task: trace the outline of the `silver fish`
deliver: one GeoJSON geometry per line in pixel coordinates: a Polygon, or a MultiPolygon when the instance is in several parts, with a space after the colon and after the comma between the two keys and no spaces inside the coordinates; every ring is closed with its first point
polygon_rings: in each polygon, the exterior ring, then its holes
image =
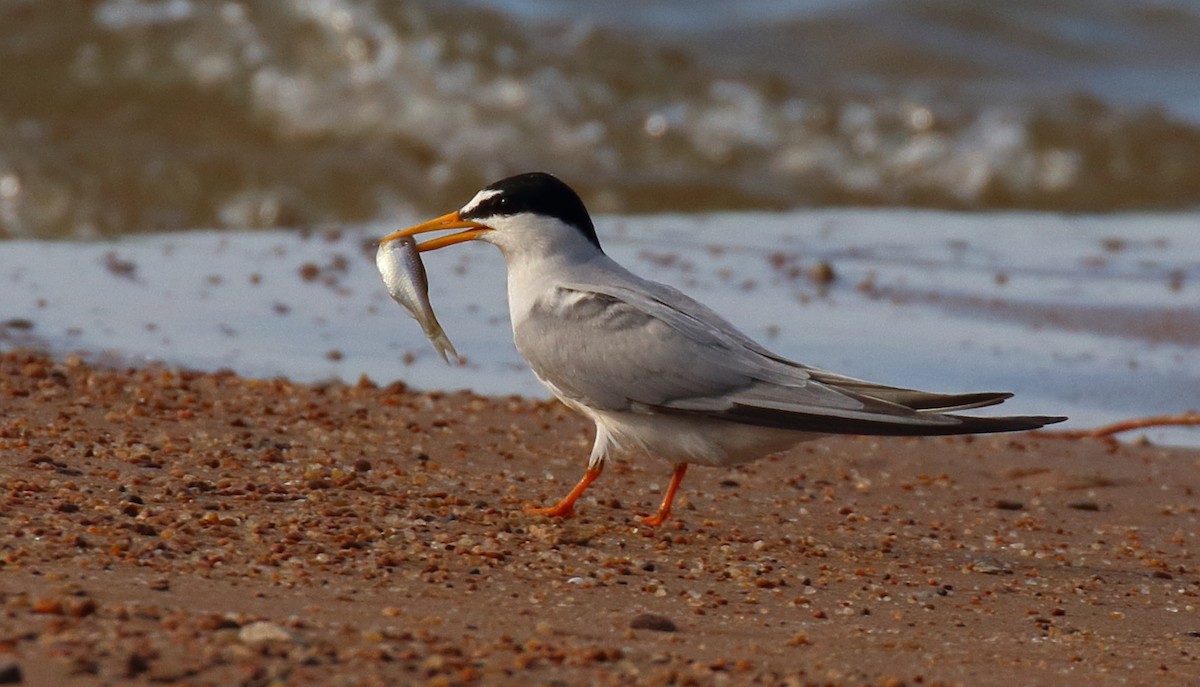
{"type": "Polygon", "coordinates": [[[445,362],[450,363],[450,356],[457,360],[458,354],[442,328],[435,315],[428,297],[428,282],[426,272],[413,238],[404,237],[380,243],[376,257],[377,268],[391,297],[419,322],[425,334],[445,362]]]}

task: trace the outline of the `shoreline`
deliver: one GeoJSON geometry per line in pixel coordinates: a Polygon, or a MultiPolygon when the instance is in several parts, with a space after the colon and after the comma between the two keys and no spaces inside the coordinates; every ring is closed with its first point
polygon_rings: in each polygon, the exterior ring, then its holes
{"type": "Polygon", "coordinates": [[[6,486],[0,565],[7,630],[0,640],[0,665],[15,665],[27,684],[221,684],[278,679],[293,684],[528,684],[560,679],[567,684],[769,683],[800,684],[1120,684],[1154,675],[1155,684],[1185,684],[1199,672],[1197,599],[1200,595],[1198,450],[1010,435],[933,439],[829,437],[735,470],[696,469],[683,487],[673,521],[649,530],[633,517],[653,511],[670,466],[636,456],[614,462],[580,503],[578,517],[561,521],[526,515],[522,503],[555,500],[580,476],[591,442],[591,425],[555,402],[459,392],[411,392],[401,384],[305,384],[157,367],[121,370],[20,351],[0,354],[0,473],[6,486]]]}
{"type": "MultiPolygon", "coordinates": [[[[724,213],[690,216],[600,217],[597,226],[609,254],[632,270],[675,287],[706,304],[777,354],[821,368],[899,386],[953,392],[984,390],[1015,392],[1006,413],[1069,415],[1071,428],[1096,426],[1136,416],[1174,414],[1193,409],[1198,381],[1193,364],[1200,323],[1188,309],[1200,292],[1200,271],[1184,258],[1198,251],[1194,214],[1064,217],[1033,213],[971,215],[904,210],[814,211],[778,213],[724,213]]],[[[445,330],[465,357],[462,365],[446,366],[382,287],[369,245],[385,228],[365,224],[303,235],[294,232],[210,231],[133,237],[113,242],[8,242],[0,255],[0,278],[6,280],[10,308],[0,321],[0,350],[22,345],[52,350],[60,356],[77,350],[137,364],[152,360],[204,370],[232,369],[243,375],[309,381],[401,378],[415,387],[548,397],[511,344],[503,261],[488,245],[429,255],[430,295],[445,330]]],[[[1154,442],[1197,446],[1195,434],[1158,428],[1147,434],[1154,442]]]]}

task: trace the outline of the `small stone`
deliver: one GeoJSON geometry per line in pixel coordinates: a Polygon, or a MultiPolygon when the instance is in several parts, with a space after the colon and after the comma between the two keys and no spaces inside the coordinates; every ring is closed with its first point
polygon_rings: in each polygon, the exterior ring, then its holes
{"type": "Polygon", "coordinates": [[[320,275],[320,268],[316,265],[310,262],[302,264],[299,270],[299,274],[304,281],[311,282],[316,280],[320,275]]]}
{"type": "Polygon", "coordinates": [[[807,646],[811,644],[811,641],[807,633],[800,632],[787,641],[787,645],[795,647],[802,646],[807,646]]]}
{"type": "Polygon", "coordinates": [[[243,642],[252,644],[273,641],[293,641],[292,635],[279,625],[266,621],[257,621],[244,626],[239,630],[238,637],[243,642]]]}
{"type": "Polygon", "coordinates": [[[64,615],[64,608],[62,602],[55,599],[43,598],[39,598],[34,601],[31,611],[36,614],[60,615],[64,615]]]}
{"type": "Polygon", "coordinates": [[[809,279],[815,284],[819,286],[827,286],[836,280],[836,273],[832,265],[826,261],[820,261],[811,267],[808,272],[809,279]]]}
{"type": "Polygon", "coordinates": [[[140,652],[134,652],[129,654],[126,658],[122,673],[123,677],[130,678],[136,677],[146,672],[150,669],[150,657],[140,652]]]}
{"type": "Polygon", "coordinates": [[[29,330],[34,328],[34,322],[24,318],[12,318],[0,323],[0,325],[6,328],[22,330],[29,330]]]}
{"type": "Polygon", "coordinates": [[[1024,506],[1023,502],[1005,499],[1000,499],[993,503],[995,508],[1005,510],[1023,510],[1024,506]]]}
{"type": "Polygon", "coordinates": [[[137,264],[131,260],[127,260],[121,259],[114,251],[109,251],[104,255],[105,265],[109,272],[116,276],[132,280],[136,280],[137,264]]]}
{"type": "Polygon", "coordinates": [[[23,683],[23,675],[19,664],[13,661],[0,661],[0,685],[19,684],[23,683]]]}
{"type": "Polygon", "coordinates": [[[81,618],[89,616],[95,613],[97,609],[97,604],[93,599],[89,598],[74,600],[65,605],[65,610],[70,617],[81,618]]]}
{"type": "Polygon", "coordinates": [[[986,574],[999,575],[1012,574],[1012,569],[1000,561],[993,559],[979,559],[971,563],[971,569],[975,572],[986,574]]]}
{"type": "Polygon", "coordinates": [[[677,627],[674,622],[667,618],[659,615],[644,613],[633,618],[630,624],[630,628],[635,629],[642,629],[660,632],[677,632],[677,627]]]}

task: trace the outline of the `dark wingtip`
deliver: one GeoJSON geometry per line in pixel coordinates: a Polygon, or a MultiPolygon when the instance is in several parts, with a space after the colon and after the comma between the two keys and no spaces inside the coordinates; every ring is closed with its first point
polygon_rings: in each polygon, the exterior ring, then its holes
{"type": "Polygon", "coordinates": [[[997,416],[999,417],[948,415],[962,422],[956,430],[947,431],[946,434],[973,433],[986,433],[1024,431],[1039,429],[1047,425],[1062,422],[1069,418],[1062,416],[997,416]]]}
{"type": "MultiPolygon", "coordinates": [[[[910,416],[889,417],[885,414],[875,417],[849,417],[830,414],[797,412],[743,405],[736,406],[717,415],[723,419],[737,423],[815,433],[887,436],[938,436],[1013,432],[1033,430],[1068,419],[1062,416],[979,416],[918,412],[910,416]],[[928,421],[912,422],[912,417],[928,421]]],[[[672,408],[672,412],[687,412],[672,408]]]]}

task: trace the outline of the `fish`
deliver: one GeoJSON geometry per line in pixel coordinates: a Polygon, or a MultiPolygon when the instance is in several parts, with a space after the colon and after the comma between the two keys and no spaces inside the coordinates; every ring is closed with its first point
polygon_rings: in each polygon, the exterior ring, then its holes
{"type": "Polygon", "coordinates": [[[438,321],[428,297],[428,279],[414,239],[409,236],[379,243],[376,258],[376,265],[390,296],[406,310],[421,326],[434,348],[446,363],[451,363],[450,355],[457,361],[460,357],[438,321]]]}

